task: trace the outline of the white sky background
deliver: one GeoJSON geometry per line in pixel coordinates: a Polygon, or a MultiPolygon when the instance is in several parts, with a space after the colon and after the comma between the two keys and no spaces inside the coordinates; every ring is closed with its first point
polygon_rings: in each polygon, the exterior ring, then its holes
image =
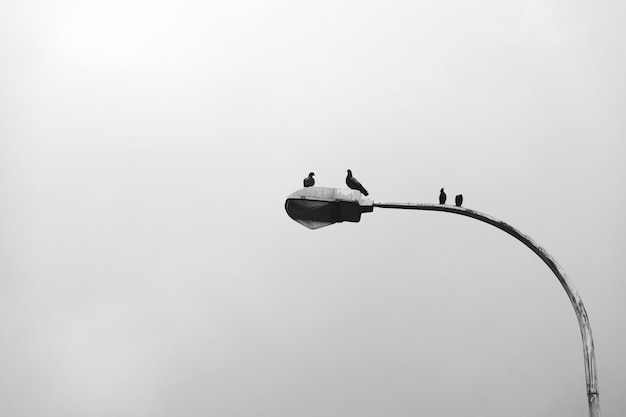
{"type": "Polygon", "coordinates": [[[574,311],[554,275],[528,248],[494,228],[467,218],[440,213],[375,210],[360,222],[309,231],[288,218],[282,204],[312,170],[320,186],[342,187],[349,167],[377,201],[437,202],[439,187],[445,186],[450,199],[462,191],[466,206],[501,218],[534,238],[559,260],[582,295],[594,330],[603,415],[622,415],[626,410],[625,253],[626,58],[623,2],[541,1],[334,2],[4,1],[0,10],[0,416],[312,416],[587,416],[582,346],[574,311]]]}

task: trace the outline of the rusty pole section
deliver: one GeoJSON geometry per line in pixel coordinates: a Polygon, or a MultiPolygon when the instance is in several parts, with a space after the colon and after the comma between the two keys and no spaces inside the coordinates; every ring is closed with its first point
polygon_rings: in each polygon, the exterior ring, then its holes
{"type": "Polygon", "coordinates": [[[485,214],[466,208],[448,205],[374,202],[373,207],[400,209],[420,210],[448,212],[473,218],[492,225],[514,237],[529,248],[547,264],[564,288],[574,308],[578,321],[582,337],[589,413],[589,417],[600,417],[600,407],[594,346],[591,328],[586,310],[578,292],[564,270],[548,252],[529,237],[508,224],[485,214]]]}

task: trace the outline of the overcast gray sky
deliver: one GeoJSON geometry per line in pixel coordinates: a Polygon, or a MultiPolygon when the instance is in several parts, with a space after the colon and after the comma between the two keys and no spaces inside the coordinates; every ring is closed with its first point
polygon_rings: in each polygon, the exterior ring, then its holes
{"type": "Polygon", "coordinates": [[[603,415],[616,416],[626,413],[625,203],[626,7],[623,1],[264,1],[6,1],[0,4],[0,410],[2,416],[272,416],[587,416],[582,346],[574,311],[554,275],[532,252],[501,231],[470,219],[443,213],[374,210],[358,224],[341,224],[311,232],[288,218],[282,204],[312,170],[319,186],[344,187],[345,170],[350,167],[375,201],[437,202],[439,188],[465,195],[465,206],[496,216],[526,232],[557,258],[581,293],[594,329],[603,415]]]}

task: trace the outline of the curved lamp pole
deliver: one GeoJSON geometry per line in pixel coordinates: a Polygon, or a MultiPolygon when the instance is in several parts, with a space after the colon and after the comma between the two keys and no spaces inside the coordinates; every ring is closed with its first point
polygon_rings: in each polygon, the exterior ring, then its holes
{"type": "Polygon", "coordinates": [[[360,221],[361,213],[372,212],[375,207],[384,208],[434,211],[441,211],[470,217],[496,227],[517,239],[539,256],[555,275],[565,290],[572,304],[578,320],[582,338],[589,413],[589,417],[600,417],[600,407],[594,346],[591,328],[586,310],[578,292],[564,270],[550,254],[529,237],[507,223],[480,212],[466,208],[448,205],[380,202],[375,202],[362,196],[359,191],[319,187],[308,187],[295,192],[288,196],[285,206],[288,216],[312,230],[342,221],[356,222],[360,221]]]}

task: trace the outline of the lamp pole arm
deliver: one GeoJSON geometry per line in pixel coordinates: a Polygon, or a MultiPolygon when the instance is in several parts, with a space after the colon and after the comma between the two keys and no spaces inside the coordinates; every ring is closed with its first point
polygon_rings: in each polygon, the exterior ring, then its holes
{"type": "Polygon", "coordinates": [[[574,308],[578,321],[582,338],[589,413],[589,417],[600,417],[600,408],[595,355],[592,333],[587,313],[579,293],[563,269],[549,253],[528,236],[506,223],[483,213],[462,207],[447,205],[431,204],[394,203],[386,202],[374,202],[373,207],[400,209],[419,210],[448,212],[469,217],[489,224],[509,234],[524,244],[543,260],[555,275],[565,290],[574,308]]]}

